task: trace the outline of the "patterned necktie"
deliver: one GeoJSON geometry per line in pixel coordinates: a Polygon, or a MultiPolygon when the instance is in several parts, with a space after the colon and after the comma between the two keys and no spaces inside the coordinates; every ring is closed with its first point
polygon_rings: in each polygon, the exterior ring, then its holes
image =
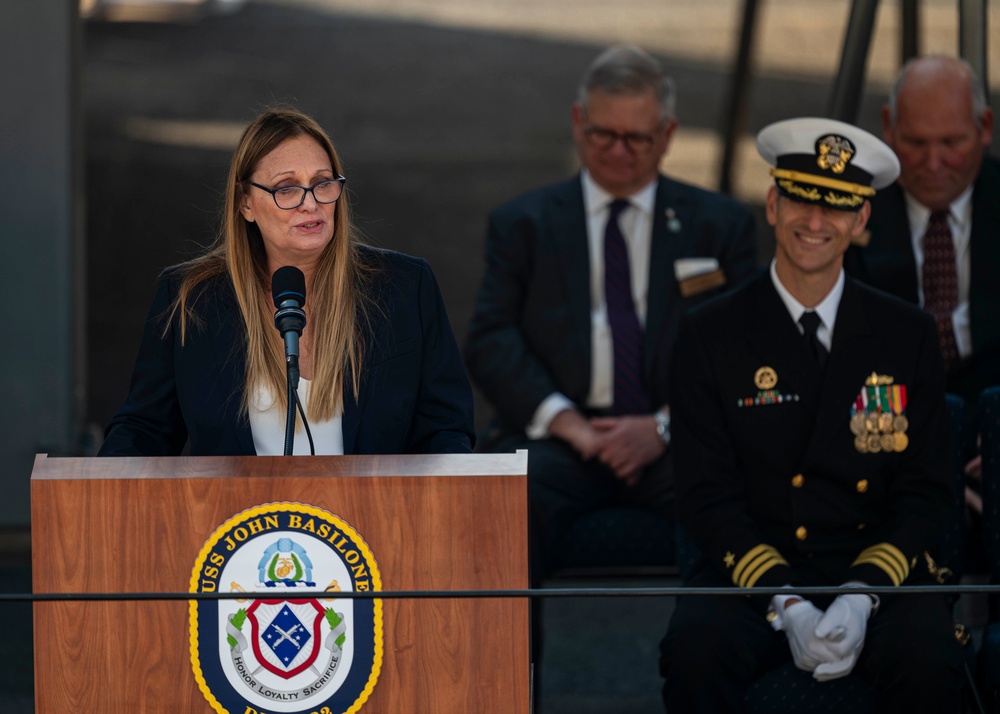
{"type": "Polygon", "coordinates": [[[616,414],[646,414],[651,412],[650,401],[642,384],[641,358],[642,354],[642,331],[633,301],[628,254],[623,234],[618,223],[618,215],[630,205],[627,201],[619,199],[610,203],[604,243],[605,275],[605,294],[609,324],[612,332],[613,352],[614,397],[613,410],[616,414]]]}
{"type": "Polygon", "coordinates": [[[828,352],[825,346],[818,338],[818,329],[821,323],[821,319],[815,311],[806,311],[800,316],[799,321],[804,330],[804,335],[807,347],[819,366],[821,370],[825,367],[828,352]]]}
{"type": "Polygon", "coordinates": [[[958,353],[952,320],[952,315],[958,303],[958,281],[953,239],[949,228],[947,210],[932,213],[923,241],[924,251],[922,274],[925,310],[933,316],[936,322],[946,370],[950,371],[958,362],[958,353]]]}

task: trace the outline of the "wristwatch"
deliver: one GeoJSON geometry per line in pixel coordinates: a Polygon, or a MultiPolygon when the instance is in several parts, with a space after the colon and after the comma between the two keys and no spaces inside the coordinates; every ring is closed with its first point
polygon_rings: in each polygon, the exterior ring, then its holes
{"type": "MultiPolygon", "coordinates": [[[[880,599],[878,595],[872,593],[864,592],[861,593],[869,597],[871,601],[871,609],[869,613],[869,619],[875,615],[878,611],[880,606],[880,599]]],[[[861,582],[849,582],[844,585],[845,588],[861,588],[866,587],[866,584],[861,582]]]]}
{"type": "Polygon", "coordinates": [[[670,432],[670,416],[668,410],[662,409],[654,413],[657,433],[665,445],[669,446],[671,441],[670,432]]]}

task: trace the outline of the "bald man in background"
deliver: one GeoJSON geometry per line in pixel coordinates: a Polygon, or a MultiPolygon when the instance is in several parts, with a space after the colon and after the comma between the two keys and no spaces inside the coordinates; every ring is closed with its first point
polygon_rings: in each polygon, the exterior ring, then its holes
{"type": "MultiPolygon", "coordinates": [[[[973,533],[979,528],[983,504],[979,492],[981,466],[975,422],[979,394],[986,388],[1000,383],[1000,282],[996,277],[1000,264],[1000,160],[985,153],[992,140],[994,112],[987,104],[983,83],[966,61],[955,57],[929,56],[911,60],[903,66],[883,110],[883,137],[901,162],[901,173],[897,183],[874,196],[868,233],[847,251],[844,264],[847,274],[922,307],[935,317],[946,368],[946,389],[966,399],[966,455],[969,480],[966,496],[973,533]]],[[[966,568],[981,568],[980,539],[972,535],[966,568]]]]}
{"type": "Polygon", "coordinates": [[[1000,160],[985,153],[992,140],[993,112],[986,102],[983,84],[966,62],[955,57],[931,56],[911,60],[903,67],[883,111],[883,137],[901,162],[901,173],[896,183],[873,197],[868,236],[850,248],[845,257],[845,270],[855,278],[921,306],[936,318],[946,365],[948,391],[964,397],[971,408],[984,388],[1000,383],[1000,283],[997,279],[1000,261],[1000,160]]]}

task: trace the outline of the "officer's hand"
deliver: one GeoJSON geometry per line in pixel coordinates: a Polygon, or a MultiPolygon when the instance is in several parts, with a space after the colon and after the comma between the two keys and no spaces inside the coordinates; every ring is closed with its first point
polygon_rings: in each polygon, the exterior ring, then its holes
{"type": "Polygon", "coordinates": [[[858,654],[863,644],[868,620],[872,606],[872,599],[867,594],[841,594],[833,601],[817,624],[815,630],[815,636],[825,641],[829,649],[839,659],[858,654]]]}
{"type": "Polygon", "coordinates": [[[781,615],[781,629],[785,632],[796,667],[805,671],[813,672],[821,663],[837,661],[839,657],[830,650],[828,642],[816,635],[816,629],[824,613],[809,601],[801,600],[786,607],[781,615]]]}
{"type": "MultiPolygon", "coordinates": [[[[853,653],[844,658],[835,662],[824,662],[818,665],[813,673],[813,677],[818,681],[828,681],[848,675],[853,669],[857,659],[857,654],[853,653]]],[[[860,652],[859,646],[858,652],[860,652]]]]}

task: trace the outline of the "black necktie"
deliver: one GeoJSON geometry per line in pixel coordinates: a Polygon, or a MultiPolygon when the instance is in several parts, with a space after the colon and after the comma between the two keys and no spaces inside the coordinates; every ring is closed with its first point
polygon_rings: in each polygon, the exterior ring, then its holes
{"type": "Polygon", "coordinates": [[[612,333],[613,351],[614,398],[613,411],[618,414],[646,414],[651,412],[650,401],[642,384],[641,358],[642,354],[642,331],[633,301],[628,253],[622,232],[618,223],[618,215],[629,206],[628,201],[617,199],[610,204],[604,244],[605,274],[605,294],[609,324],[612,333]]]}
{"type": "Polygon", "coordinates": [[[815,311],[806,311],[800,316],[799,321],[804,330],[804,335],[807,347],[821,369],[825,366],[826,359],[828,355],[827,349],[818,338],[818,329],[821,323],[821,319],[815,311]]]}

